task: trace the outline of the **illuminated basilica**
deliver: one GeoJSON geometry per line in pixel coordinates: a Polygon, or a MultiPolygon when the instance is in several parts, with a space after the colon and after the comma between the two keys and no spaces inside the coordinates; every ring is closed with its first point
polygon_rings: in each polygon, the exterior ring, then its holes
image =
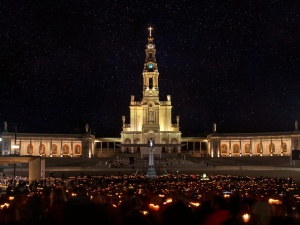
{"type": "Polygon", "coordinates": [[[154,140],[156,154],[183,153],[181,152],[191,153],[196,157],[208,157],[276,156],[290,156],[293,150],[299,149],[300,134],[298,128],[298,122],[295,120],[295,130],[286,132],[248,133],[217,133],[217,124],[212,124],[212,132],[206,137],[183,137],[180,128],[180,117],[172,118],[172,106],[171,97],[169,94],[165,100],[161,101],[159,94],[159,75],[158,64],[156,60],[156,48],[152,32],[152,28],[150,26],[149,34],[145,48],[145,60],[142,73],[143,86],[141,87],[142,91],[142,100],[136,100],[134,95],[131,95],[129,104],[130,114],[129,118],[120,115],[120,126],[122,122],[121,136],[114,138],[108,137],[97,138],[91,134],[87,123],[83,134],[53,134],[31,133],[18,133],[15,127],[8,127],[6,120],[1,135],[1,140],[0,151],[3,156],[10,155],[53,157],[81,157],[86,158],[99,157],[106,152],[134,153],[147,154],[148,150],[147,145],[149,139],[154,140]]]}

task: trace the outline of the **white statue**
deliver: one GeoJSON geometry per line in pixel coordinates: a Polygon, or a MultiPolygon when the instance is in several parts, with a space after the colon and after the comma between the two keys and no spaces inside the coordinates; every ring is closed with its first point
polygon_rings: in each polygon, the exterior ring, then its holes
{"type": "Polygon", "coordinates": [[[213,132],[216,132],[217,127],[216,129],[216,123],[214,123],[213,126],[213,132]]]}
{"type": "Polygon", "coordinates": [[[4,124],[4,131],[7,131],[7,121],[5,121],[4,124]]]}
{"type": "Polygon", "coordinates": [[[87,124],[85,125],[86,133],[90,132],[89,131],[89,125],[87,124]]]}
{"type": "Polygon", "coordinates": [[[149,121],[153,122],[154,121],[154,117],[153,113],[155,113],[153,111],[149,111],[149,121]]]}

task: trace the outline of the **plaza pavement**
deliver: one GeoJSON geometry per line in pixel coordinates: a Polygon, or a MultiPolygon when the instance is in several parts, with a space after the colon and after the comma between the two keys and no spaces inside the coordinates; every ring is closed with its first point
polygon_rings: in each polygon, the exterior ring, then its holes
{"type": "MultiPolygon", "coordinates": [[[[193,157],[189,155],[186,157],[181,157],[181,159],[174,157],[165,158],[155,161],[155,168],[157,175],[172,174],[194,174],[219,175],[247,176],[256,177],[260,176],[267,177],[277,177],[284,178],[291,177],[295,182],[300,184],[300,162],[291,161],[289,157],[254,157],[210,158],[193,157]]],[[[128,155],[114,156],[111,158],[104,158],[106,157],[89,159],[63,159],[59,158],[46,160],[46,176],[49,176],[51,170],[56,177],[66,176],[97,175],[119,175],[142,174],[146,174],[148,167],[148,161],[139,159],[139,155],[135,155],[136,159],[134,165],[128,164],[128,155]],[[123,166],[119,168],[111,166],[106,162],[116,160],[123,162],[123,166]]],[[[28,168],[24,167],[16,167],[15,174],[21,176],[28,176],[28,168]]],[[[7,176],[13,175],[13,168],[9,166],[4,168],[4,171],[7,176]]]]}

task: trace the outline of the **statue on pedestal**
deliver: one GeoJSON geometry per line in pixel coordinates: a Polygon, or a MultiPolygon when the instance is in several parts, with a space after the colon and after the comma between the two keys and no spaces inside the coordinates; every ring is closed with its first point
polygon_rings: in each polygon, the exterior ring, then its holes
{"type": "Polygon", "coordinates": [[[154,165],[154,148],[155,148],[154,144],[154,140],[151,138],[150,137],[148,144],[149,142],[149,162],[148,169],[146,177],[150,179],[153,179],[157,177],[154,165]]]}
{"type": "Polygon", "coordinates": [[[5,121],[4,124],[4,132],[8,131],[7,130],[7,121],[5,121]]]}

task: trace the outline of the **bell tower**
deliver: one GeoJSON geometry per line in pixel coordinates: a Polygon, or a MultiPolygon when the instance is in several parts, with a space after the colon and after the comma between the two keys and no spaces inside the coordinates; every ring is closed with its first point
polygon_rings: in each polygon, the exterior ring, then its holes
{"type": "Polygon", "coordinates": [[[153,27],[148,28],[149,32],[148,41],[146,45],[145,52],[146,56],[142,76],[143,74],[143,97],[142,101],[143,113],[143,117],[144,119],[142,128],[143,132],[159,132],[159,95],[158,78],[159,74],[157,65],[156,60],[156,50],[154,42],[153,44],[154,39],[152,33],[153,27]]]}
{"type": "MultiPolygon", "coordinates": [[[[148,29],[149,33],[147,38],[147,42],[145,46],[145,60],[143,66],[142,76],[143,80],[142,95],[141,101],[137,101],[134,95],[131,95],[130,106],[130,124],[125,123],[126,117],[122,115],[123,129],[121,133],[121,144],[147,144],[149,139],[151,139],[157,144],[166,144],[171,143],[175,144],[181,142],[181,133],[179,130],[179,116],[176,117],[176,124],[172,124],[172,112],[171,97],[170,95],[166,96],[166,101],[160,101],[159,90],[159,76],[158,67],[156,59],[156,47],[154,43],[154,39],[152,34],[153,28],[149,27],[148,29]]],[[[133,147],[129,151],[132,152],[140,151],[133,147]]],[[[176,149],[176,151],[180,151],[180,149],[176,149]]],[[[122,151],[128,151],[123,149],[122,151]]]]}
{"type": "Polygon", "coordinates": [[[158,78],[159,74],[157,65],[156,60],[156,52],[155,45],[153,42],[154,38],[152,36],[152,27],[149,27],[149,33],[148,42],[145,49],[146,57],[144,65],[143,74],[143,102],[146,103],[149,101],[152,101],[156,103],[159,103],[159,95],[158,78]]]}

